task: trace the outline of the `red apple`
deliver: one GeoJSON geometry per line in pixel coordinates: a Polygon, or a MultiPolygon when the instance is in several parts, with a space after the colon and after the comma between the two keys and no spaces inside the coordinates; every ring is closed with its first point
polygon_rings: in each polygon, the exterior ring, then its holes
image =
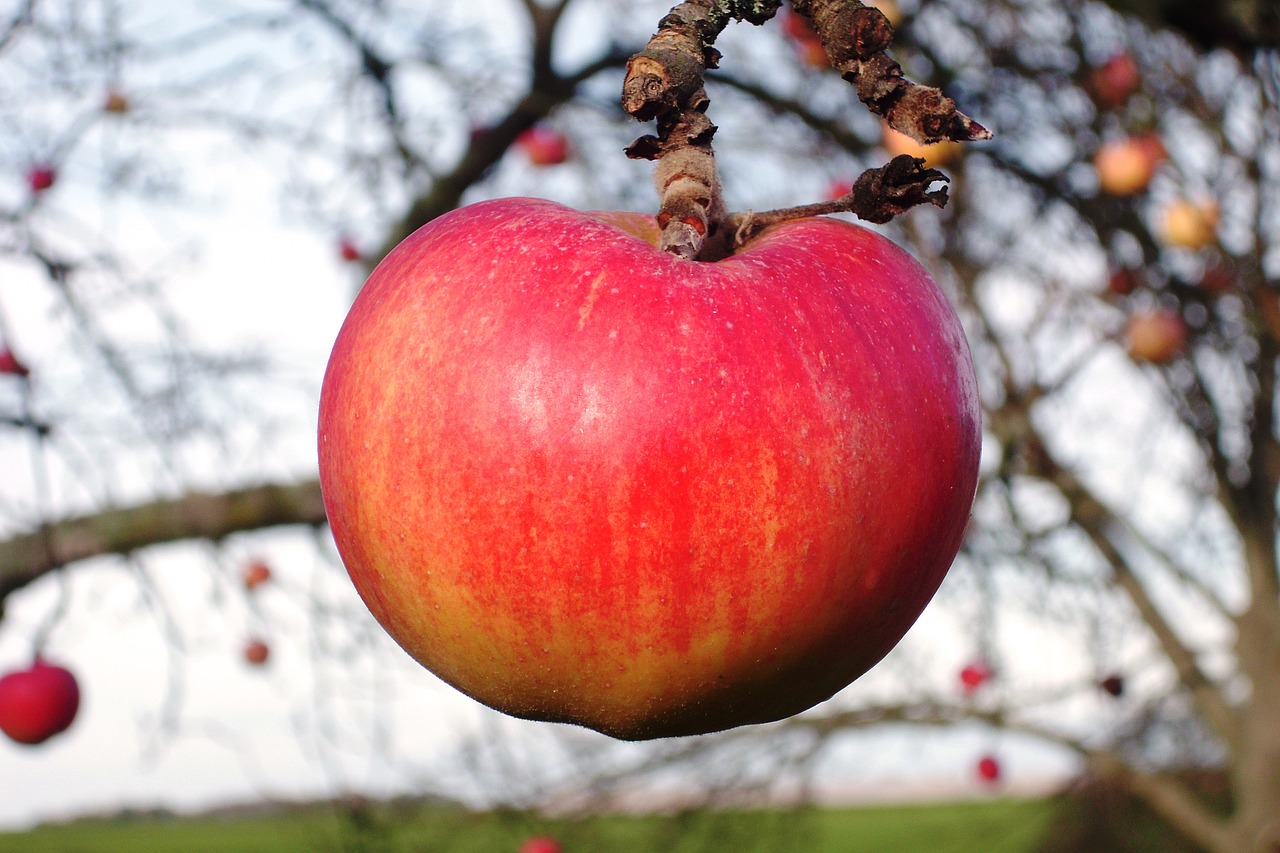
{"type": "Polygon", "coordinates": [[[1128,319],[1125,331],[1125,344],[1130,357],[1137,361],[1143,361],[1156,364],[1167,364],[1184,351],[1188,337],[1188,329],[1179,312],[1171,309],[1151,309],[1134,312],[1128,319]]]}
{"type": "Polygon", "coordinates": [[[1117,698],[1122,696],[1125,689],[1125,685],[1123,677],[1118,674],[1111,674],[1100,680],[1098,685],[1101,690],[1111,696],[1117,698]]]}
{"type": "Polygon", "coordinates": [[[549,836],[538,836],[527,839],[523,842],[518,849],[518,853],[562,853],[562,847],[555,839],[549,836]]]}
{"type": "Polygon", "coordinates": [[[1094,165],[1101,189],[1108,194],[1116,196],[1128,196],[1144,191],[1149,185],[1160,163],[1167,158],[1167,153],[1161,140],[1154,133],[1108,141],[1099,148],[1094,157],[1094,165]]]}
{"type": "Polygon", "coordinates": [[[1002,774],[1002,768],[998,759],[991,755],[985,755],[979,759],[975,766],[975,772],[979,779],[985,783],[991,784],[999,781],[1002,774]]]}
{"type": "Polygon", "coordinates": [[[340,331],[325,376],[318,422],[322,492],[333,534],[355,586],[381,624],[415,659],[475,699],[519,717],[576,723],[629,739],[691,734],[780,719],[823,701],[867,670],[899,641],[937,589],[960,544],[974,493],[981,422],[972,365],[961,327],[940,289],[906,252],[869,230],[835,219],[802,219],[775,226],[724,261],[690,262],[657,250],[655,220],[639,214],[583,213],[537,199],[481,202],[440,217],[407,238],[373,271],[340,331]]]}
{"type": "Polygon", "coordinates": [[[352,238],[344,236],[339,241],[338,248],[341,259],[348,262],[356,262],[361,260],[363,256],[358,246],[352,238]]]}
{"type": "Polygon", "coordinates": [[[31,167],[27,173],[28,184],[32,191],[38,193],[44,192],[53,186],[57,178],[56,170],[51,165],[39,164],[31,167]]]}
{"type": "Polygon", "coordinates": [[[1112,108],[1122,105],[1141,85],[1141,75],[1136,62],[1130,53],[1122,52],[1111,57],[1102,65],[1092,70],[1087,77],[1087,87],[1096,100],[1105,108],[1112,108]]]}
{"type": "Polygon", "coordinates": [[[533,165],[542,167],[564,163],[569,157],[569,145],[567,139],[557,131],[551,128],[539,125],[528,129],[518,136],[515,144],[522,150],[533,165]]]}
{"type": "Polygon", "coordinates": [[[808,19],[789,9],[783,9],[780,15],[782,29],[785,36],[792,41],[818,41],[818,36],[808,19]]]}
{"type": "Polygon", "coordinates": [[[29,368],[21,361],[17,357],[8,347],[0,347],[0,374],[11,375],[22,377],[27,377],[31,374],[29,368]]]}
{"type": "Polygon", "coordinates": [[[80,703],[80,692],[76,679],[68,669],[37,659],[29,669],[13,671],[0,678],[0,730],[17,743],[28,745],[39,744],[69,728],[75,718],[80,703]]]}
{"type": "Polygon", "coordinates": [[[243,655],[246,662],[252,665],[257,666],[265,664],[269,658],[270,652],[270,646],[264,641],[257,638],[253,638],[246,643],[243,650],[243,655]]]}
{"type": "Polygon", "coordinates": [[[960,670],[959,677],[963,691],[967,694],[971,694],[975,692],[992,678],[993,673],[989,665],[983,661],[977,661],[967,665],[960,670]]]}
{"type": "Polygon", "coordinates": [[[1219,213],[1218,204],[1207,200],[1194,200],[1186,198],[1178,198],[1171,202],[1163,209],[1158,226],[1158,235],[1166,244],[1177,247],[1192,249],[1199,249],[1213,244],[1216,239],[1216,229],[1219,213]]]}
{"type": "Polygon", "coordinates": [[[270,580],[272,574],[269,565],[261,559],[254,559],[245,566],[242,573],[243,582],[246,588],[251,591],[264,584],[270,580]]]}

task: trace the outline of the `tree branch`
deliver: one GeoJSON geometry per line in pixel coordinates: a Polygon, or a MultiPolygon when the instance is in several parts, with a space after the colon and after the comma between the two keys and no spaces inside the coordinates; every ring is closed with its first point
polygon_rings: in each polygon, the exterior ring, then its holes
{"type": "Polygon", "coordinates": [[[51,523],[33,532],[19,534],[0,542],[0,600],[45,574],[67,564],[97,556],[125,554],[154,545],[190,539],[220,539],[229,535],[277,526],[326,524],[326,519],[317,479],[288,485],[268,484],[222,493],[191,492],[181,497],[144,503],[51,523]]]}

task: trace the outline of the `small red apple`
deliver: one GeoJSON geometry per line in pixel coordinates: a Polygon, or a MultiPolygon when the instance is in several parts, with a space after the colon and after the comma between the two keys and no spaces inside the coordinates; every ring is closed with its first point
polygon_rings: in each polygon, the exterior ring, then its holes
{"type": "Polygon", "coordinates": [[[1154,133],[1108,141],[1099,148],[1094,157],[1094,166],[1101,188],[1105,193],[1116,196],[1129,196],[1144,191],[1149,185],[1158,167],[1168,156],[1162,141],[1154,133]]]}
{"type": "Polygon", "coordinates": [[[959,674],[959,678],[963,691],[967,694],[972,694],[984,685],[993,677],[993,673],[989,665],[983,661],[976,661],[962,668],[959,674]]]}
{"type": "Polygon", "coordinates": [[[30,188],[33,192],[39,193],[49,190],[57,180],[57,172],[53,166],[46,164],[38,164],[31,167],[27,173],[27,181],[30,188]]]}
{"type": "Polygon", "coordinates": [[[1136,62],[1129,52],[1121,52],[1111,57],[1102,65],[1092,70],[1087,77],[1087,87],[1095,99],[1105,108],[1114,108],[1124,103],[1141,86],[1141,74],[1136,62]]]}
{"type": "Polygon", "coordinates": [[[852,188],[853,183],[853,179],[834,179],[828,186],[826,197],[829,200],[834,200],[842,198],[850,193],[852,188]]]}
{"type": "Polygon", "coordinates": [[[79,707],[80,693],[76,679],[68,669],[37,659],[30,668],[11,672],[0,678],[0,730],[17,743],[35,746],[66,730],[73,722],[79,707]]]}
{"type": "Polygon", "coordinates": [[[1110,674],[1099,681],[1098,685],[1101,690],[1111,696],[1117,698],[1121,697],[1125,690],[1125,682],[1123,677],[1118,674],[1110,674]]]}
{"type": "Polygon", "coordinates": [[[1132,359],[1156,364],[1167,364],[1184,351],[1188,338],[1188,328],[1180,313],[1171,309],[1149,309],[1135,312],[1129,317],[1125,331],[1125,346],[1132,359]]]}
{"type": "Polygon", "coordinates": [[[1158,229],[1158,235],[1162,241],[1171,246],[1192,249],[1199,249],[1213,244],[1216,239],[1216,229],[1219,213],[1218,205],[1211,201],[1180,198],[1169,203],[1162,211],[1158,229]]]}
{"type": "Polygon", "coordinates": [[[1113,270],[1108,279],[1107,286],[1108,293],[1115,296],[1126,296],[1132,294],[1139,284],[1139,279],[1137,273],[1131,269],[1121,267],[1113,270]]]}
{"type": "Polygon", "coordinates": [[[121,91],[117,89],[110,89],[104,99],[102,108],[105,113],[117,115],[122,115],[130,111],[131,105],[130,99],[121,91]]]}
{"type": "Polygon", "coordinates": [[[783,33],[788,38],[794,41],[818,41],[818,36],[809,21],[803,16],[789,9],[784,9],[780,16],[783,33]]]}
{"type": "Polygon", "coordinates": [[[348,262],[357,262],[361,260],[363,255],[353,238],[344,236],[339,239],[338,248],[339,255],[342,260],[348,262]]]}
{"type": "Polygon", "coordinates": [[[894,647],[933,595],[959,547],[973,498],[980,441],[980,414],[972,365],[960,323],[937,285],[906,252],[867,229],[830,217],[777,224],[723,261],[677,259],[645,241],[659,232],[652,216],[582,212],[536,199],[499,199],[454,210],[416,231],[380,263],[360,292],[338,336],[324,379],[319,418],[319,464],[325,507],[340,554],[359,593],[386,630],[424,666],[477,700],[521,718],[573,722],[631,740],[691,734],[780,719],[827,700],[894,647]]]}
{"type": "Polygon", "coordinates": [[[523,842],[518,849],[518,853],[562,853],[562,848],[558,841],[551,837],[552,836],[536,836],[528,839],[523,842]]]}
{"type": "Polygon", "coordinates": [[[270,647],[264,640],[257,638],[253,638],[246,643],[243,650],[243,655],[246,662],[255,666],[259,666],[266,663],[270,654],[270,647]]]}
{"type": "Polygon", "coordinates": [[[30,369],[7,347],[0,347],[0,374],[27,377],[30,375],[30,369]]]}
{"type": "Polygon", "coordinates": [[[979,759],[975,766],[975,773],[982,782],[989,784],[997,783],[1000,779],[1002,774],[1002,768],[1000,762],[995,756],[989,755],[985,755],[979,759]]]}
{"type": "Polygon", "coordinates": [[[569,144],[567,139],[554,129],[540,124],[525,131],[517,137],[515,144],[522,150],[533,165],[543,167],[565,163],[569,156],[569,144]]]}
{"type": "Polygon", "coordinates": [[[242,579],[246,589],[251,591],[268,582],[272,574],[270,567],[264,560],[254,559],[245,566],[242,573],[242,579]]]}

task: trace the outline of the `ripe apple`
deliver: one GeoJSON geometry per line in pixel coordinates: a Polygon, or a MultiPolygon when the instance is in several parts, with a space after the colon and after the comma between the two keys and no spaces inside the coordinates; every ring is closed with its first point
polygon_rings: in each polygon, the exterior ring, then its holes
{"type": "Polygon", "coordinates": [[[1092,70],[1087,77],[1087,87],[1099,104],[1105,108],[1112,108],[1122,105],[1141,86],[1141,73],[1132,55],[1127,52],[1121,52],[1111,57],[1102,65],[1092,70]]]}
{"type": "Polygon", "coordinates": [[[243,650],[243,656],[247,663],[255,666],[259,666],[266,663],[270,654],[270,647],[264,640],[257,638],[253,638],[246,643],[243,650]]]}
{"type": "Polygon", "coordinates": [[[977,661],[967,665],[960,670],[959,677],[963,691],[967,694],[971,694],[975,692],[992,678],[993,673],[989,665],[983,661],[977,661]]]}
{"type": "Polygon", "coordinates": [[[11,375],[22,377],[28,377],[30,374],[30,369],[21,361],[17,357],[8,347],[0,347],[0,374],[11,375]]]}
{"type": "Polygon", "coordinates": [[[76,679],[69,670],[37,658],[30,668],[11,672],[0,678],[0,730],[17,743],[27,745],[39,744],[69,728],[75,718],[80,703],[80,692],[76,679]]]}
{"type": "Polygon", "coordinates": [[[559,132],[549,127],[539,125],[528,129],[518,136],[515,143],[524,153],[533,165],[543,167],[564,163],[569,157],[569,145],[567,139],[559,132]]]}
{"type": "Polygon", "coordinates": [[[913,157],[924,159],[925,165],[931,168],[940,168],[953,162],[961,155],[963,148],[961,143],[949,140],[925,145],[885,124],[882,127],[882,144],[892,158],[905,153],[913,157]]]}
{"type": "Polygon", "coordinates": [[[1118,674],[1111,674],[1100,680],[1099,687],[1102,691],[1113,697],[1118,698],[1122,696],[1125,689],[1125,685],[1123,677],[1118,674]]]}
{"type": "Polygon", "coordinates": [[[1163,210],[1159,224],[1158,235],[1165,243],[1172,246],[1193,249],[1203,248],[1214,243],[1216,239],[1216,228],[1219,212],[1217,204],[1211,201],[1178,198],[1168,204],[1163,210]]]}
{"type": "Polygon", "coordinates": [[[979,779],[985,783],[994,783],[1000,780],[1002,773],[1002,768],[1000,762],[995,756],[989,755],[985,755],[979,759],[975,766],[975,771],[979,779]]]}
{"type": "Polygon", "coordinates": [[[1133,269],[1118,267],[1113,270],[1108,278],[1107,287],[1108,293],[1115,296],[1127,296],[1134,292],[1139,285],[1139,277],[1133,269]]]}
{"type": "Polygon", "coordinates": [[[269,581],[272,573],[269,565],[261,559],[253,559],[245,566],[242,573],[243,582],[247,590],[253,590],[269,581]]]}
{"type": "Polygon", "coordinates": [[[481,702],[519,717],[578,723],[628,740],[699,733],[787,717],[828,698],[868,669],[896,644],[935,592],[960,544],[974,494],[980,439],[978,398],[967,344],[953,310],[923,268],[887,239],[839,219],[803,219],[776,225],[723,261],[690,262],[657,250],[654,218],[637,214],[580,212],[535,199],[499,199],[458,209],[420,228],[379,264],[359,294],[337,338],[323,384],[319,418],[319,457],[323,498],[336,544],[359,593],[386,630],[420,663],[481,702]]]}
{"type": "Polygon", "coordinates": [[[555,839],[549,836],[535,836],[524,841],[518,849],[518,853],[562,853],[562,847],[555,839]]]}
{"type": "Polygon", "coordinates": [[[28,185],[33,192],[40,193],[46,191],[52,187],[56,181],[57,175],[55,168],[47,164],[38,164],[31,167],[27,173],[28,185]]]}
{"type": "Polygon", "coordinates": [[[1129,196],[1144,191],[1149,185],[1159,165],[1168,156],[1163,143],[1154,133],[1140,136],[1127,137],[1106,142],[1096,151],[1094,165],[1102,191],[1113,196],[1129,196]]]}
{"type": "Polygon", "coordinates": [[[358,246],[352,238],[345,236],[340,238],[338,248],[341,259],[348,262],[356,262],[361,260],[363,256],[358,246]]]}
{"type": "Polygon", "coordinates": [[[1130,314],[1125,331],[1125,345],[1130,357],[1137,361],[1143,361],[1155,364],[1168,364],[1185,349],[1188,337],[1188,328],[1180,313],[1171,309],[1146,309],[1130,314]]]}

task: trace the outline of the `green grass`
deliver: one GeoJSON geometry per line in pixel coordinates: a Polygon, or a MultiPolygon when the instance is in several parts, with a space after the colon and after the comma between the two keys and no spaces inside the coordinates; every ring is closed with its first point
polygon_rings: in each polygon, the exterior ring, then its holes
{"type": "Polygon", "coordinates": [[[551,834],[561,840],[567,853],[663,853],[801,851],[808,853],[1031,853],[1047,829],[1056,807],[1050,801],[1004,799],[967,803],[798,810],[704,811],[668,816],[605,816],[571,820],[552,820],[521,813],[473,813],[437,807],[380,805],[357,811],[311,806],[253,816],[173,819],[148,817],[85,820],[18,833],[0,833],[0,849],[9,853],[251,853],[340,853],[514,853],[521,840],[536,834],[551,834]]]}

